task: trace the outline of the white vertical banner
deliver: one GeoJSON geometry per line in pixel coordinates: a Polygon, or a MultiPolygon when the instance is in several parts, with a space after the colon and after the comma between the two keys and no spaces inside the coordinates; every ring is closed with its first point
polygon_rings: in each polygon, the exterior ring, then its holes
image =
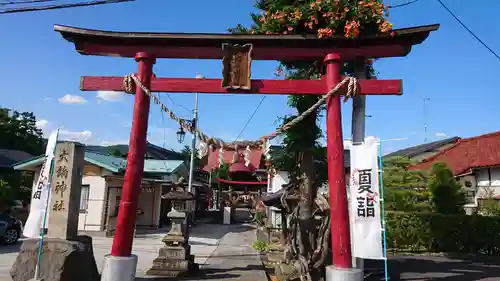
{"type": "Polygon", "coordinates": [[[30,212],[24,228],[23,235],[29,238],[35,238],[39,237],[42,223],[45,215],[48,198],[50,191],[50,172],[54,155],[55,147],[57,142],[58,130],[52,132],[48,140],[45,154],[45,158],[40,171],[40,174],[31,196],[31,201],[30,212]]]}
{"type": "Polygon", "coordinates": [[[365,144],[352,145],[350,153],[351,157],[350,196],[350,210],[352,238],[352,256],[367,259],[384,259],[382,235],[380,193],[378,163],[378,144],[374,138],[366,138],[365,144]]]}

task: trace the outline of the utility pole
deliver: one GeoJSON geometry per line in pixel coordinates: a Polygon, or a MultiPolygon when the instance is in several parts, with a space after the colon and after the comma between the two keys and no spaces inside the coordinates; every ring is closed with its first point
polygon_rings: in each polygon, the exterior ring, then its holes
{"type": "MultiPolygon", "coordinates": [[[[366,96],[362,95],[355,95],[352,100],[352,122],[351,126],[352,140],[353,145],[359,145],[364,142],[365,138],[365,134],[366,112],[366,96]]],[[[356,79],[367,79],[368,75],[365,63],[366,63],[365,59],[360,59],[355,61],[354,72],[356,79]]],[[[364,259],[358,258],[353,257],[353,264],[357,269],[364,270],[364,259]]],[[[352,226],[353,222],[351,219],[350,223],[352,226]]],[[[349,203],[349,208],[351,205],[349,203]]]]}
{"type": "Polygon", "coordinates": [[[425,144],[428,140],[427,129],[428,125],[427,120],[427,109],[428,101],[430,101],[430,99],[429,97],[425,97],[423,98],[424,104],[424,142],[425,144]]]}
{"type": "MultiPolygon", "coordinates": [[[[189,171],[188,188],[188,192],[190,192],[196,195],[195,192],[196,193],[193,188],[194,168],[195,157],[196,149],[197,131],[196,131],[198,123],[198,105],[199,93],[195,93],[195,103],[193,113],[192,125],[193,129],[191,148],[190,163],[189,171]]],[[[202,75],[197,75],[196,78],[199,79],[203,79],[206,78],[202,75]]],[[[195,212],[192,213],[192,222],[194,223],[195,219],[194,216],[195,212]]],[[[195,210],[196,212],[196,199],[195,201],[195,210]]]]}

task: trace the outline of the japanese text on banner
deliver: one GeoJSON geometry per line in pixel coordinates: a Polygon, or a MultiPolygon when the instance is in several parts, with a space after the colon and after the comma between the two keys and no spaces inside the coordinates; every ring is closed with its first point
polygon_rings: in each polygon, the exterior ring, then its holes
{"type": "Polygon", "coordinates": [[[352,225],[351,229],[352,233],[353,256],[361,258],[372,259],[383,259],[382,235],[380,201],[380,197],[378,163],[378,153],[377,144],[374,140],[360,145],[353,145],[350,152],[351,156],[350,202],[351,206],[349,215],[353,217],[351,221],[352,225]]]}

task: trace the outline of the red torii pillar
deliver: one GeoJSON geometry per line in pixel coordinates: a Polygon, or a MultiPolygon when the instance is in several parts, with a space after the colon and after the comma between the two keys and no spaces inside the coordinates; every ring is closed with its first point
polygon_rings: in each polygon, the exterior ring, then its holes
{"type": "MultiPolygon", "coordinates": [[[[273,60],[324,59],[326,66],[326,74],[323,80],[252,80],[251,89],[239,93],[315,95],[323,95],[334,87],[341,79],[342,60],[364,57],[383,57],[404,56],[408,54],[412,45],[421,43],[431,31],[437,30],[437,25],[402,30],[399,37],[377,37],[356,41],[345,39],[331,39],[331,47],[324,47],[327,40],[314,39],[293,35],[288,36],[208,34],[177,34],[123,33],[100,31],[61,26],[56,26],[55,30],[61,33],[65,39],[75,43],[77,49],[81,54],[129,57],[135,57],[139,64],[139,70],[137,74],[144,85],[154,92],[162,92],[235,93],[221,88],[221,79],[154,78],[150,81],[155,58],[177,58],[220,59],[223,55],[220,46],[224,43],[239,44],[243,41],[254,44],[252,59],[273,60]]],[[[133,281],[137,258],[128,259],[131,255],[137,203],[143,171],[149,104],[149,100],[137,85],[129,151],[116,232],[114,237],[111,255],[112,261],[108,261],[104,267],[102,280],[133,281]],[[113,276],[104,270],[111,271],[121,276],[113,276]]],[[[345,93],[345,88],[327,101],[327,140],[329,195],[331,208],[332,248],[334,266],[327,268],[327,280],[342,280],[353,281],[362,280],[362,270],[352,269],[352,262],[348,206],[344,173],[344,154],[341,119],[341,106],[340,95],[345,93]]],[[[360,94],[401,95],[401,80],[361,80],[359,84],[360,94]]],[[[81,77],[81,90],[92,91],[100,90],[123,91],[123,77],[81,77]]]]}

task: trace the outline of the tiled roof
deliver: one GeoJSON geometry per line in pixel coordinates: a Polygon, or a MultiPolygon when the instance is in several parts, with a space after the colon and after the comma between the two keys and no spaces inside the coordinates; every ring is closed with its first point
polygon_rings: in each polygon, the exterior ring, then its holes
{"type": "Polygon", "coordinates": [[[399,150],[388,154],[383,157],[387,157],[401,156],[405,157],[413,157],[421,153],[423,153],[442,147],[442,146],[450,144],[455,143],[461,139],[458,137],[451,137],[453,138],[449,138],[441,140],[423,144],[399,150]]]}
{"type": "Polygon", "coordinates": [[[426,170],[431,168],[434,163],[443,162],[447,164],[449,168],[453,171],[454,175],[458,175],[466,173],[475,168],[495,166],[500,165],[500,130],[499,132],[491,133],[475,137],[461,139],[453,146],[423,161],[423,162],[410,167],[411,170],[426,170]]]}
{"type": "MultiPolygon", "coordinates": [[[[147,142],[147,152],[146,152],[148,159],[167,160],[183,160],[185,156],[178,152],[155,145],[151,143],[147,142]]],[[[88,145],[86,146],[86,150],[106,155],[112,155],[117,152],[124,156],[128,155],[129,146],[125,144],[119,145],[106,146],[88,145]]]]}
{"type": "MultiPolygon", "coordinates": [[[[124,158],[97,153],[93,151],[85,151],[85,161],[106,169],[115,173],[121,173],[125,171],[127,160],[124,158]]],[[[166,160],[146,159],[144,165],[144,173],[170,173],[174,172],[184,165],[184,162],[180,160],[166,160]]],[[[16,164],[14,165],[14,169],[19,170],[23,170],[35,166],[41,165],[44,159],[44,156],[39,156],[16,164]]]]}
{"type": "Polygon", "coordinates": [[[0,168],[8,168],[12,167],[15,163],[27,160],[33,158],[33,155],[30,154],[26,152],[18,150],[4,149],[0,149],[0,168]]]}

